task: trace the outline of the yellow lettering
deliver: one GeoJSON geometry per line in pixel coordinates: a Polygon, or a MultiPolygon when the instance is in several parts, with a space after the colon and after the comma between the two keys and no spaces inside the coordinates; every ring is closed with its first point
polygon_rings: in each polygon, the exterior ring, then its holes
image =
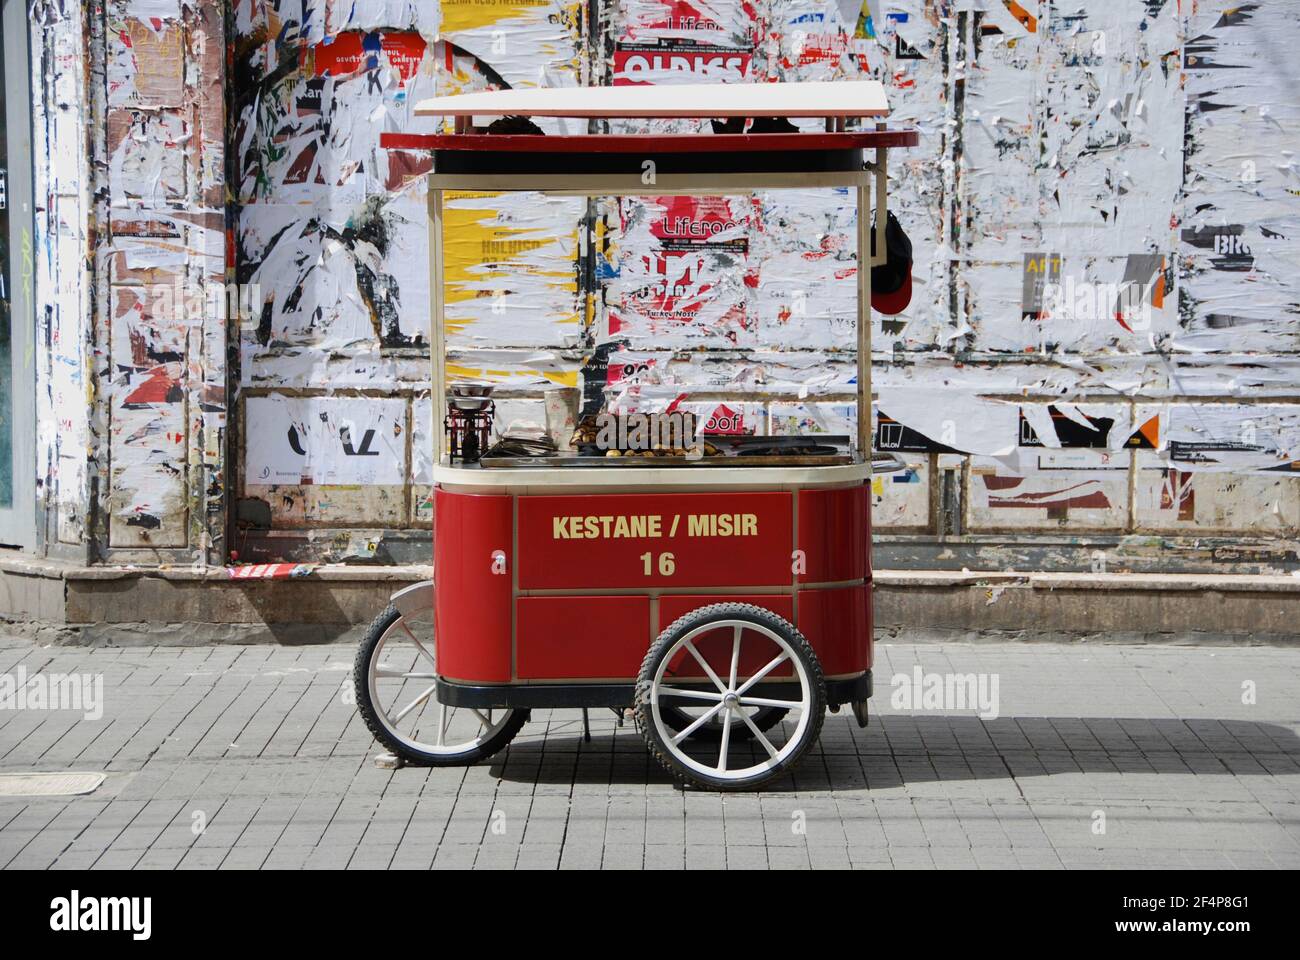
{"type": "MultiPolygon", "coordinates": [[[[552,517],[552,539],[651,539],[664,537],[663,518],[659,515],[577,516],[552,517]]],[[[720,519],[718,515],[702,514],[688,516],[690,536],[741,536],[742,517],[750,517],[752,523],[752,515],[729,515],[720,519]]]]}

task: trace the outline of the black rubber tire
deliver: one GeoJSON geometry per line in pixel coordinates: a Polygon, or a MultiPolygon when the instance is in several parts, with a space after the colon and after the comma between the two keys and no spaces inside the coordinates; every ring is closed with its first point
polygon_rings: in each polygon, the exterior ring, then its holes
{"type": "Polygon", "coordinates": [[[826,690],[821,666],[810,644],[795,627],[783,618],[766,609],[744,603],[722,603],[699,608],[680,618],[661,632],[648,651],[639,671],[635,692],[634,707],[637,723],[651,755],[681,783],[719,791],[740,791],[751,790],[785,774],[798,763],[817,740],[824,721],[826,705],[826,690]],[[683,635],[710,623],[727,620],[746,620],[757,623],[778,634],[788,643],[808,674],[810,689],[810,717],[801,742],[791,754],[774,767],[744,779],[733,780],[710,777],[680,764],[661,737],[654,721],[650,692],[661,659],[683,635]]]}
{"type": "MultiPolygon", "coordinates": [[[[761,707],[751,718],[760,731],[766,732],[781,722],[789,711],[783,708],[769,707],[761,707]]],[[[665,722],[676,731],[680,732],[693,722],[693,718],[676,707],[661,705],[660,712],[665,722]]],[[[721,731],[715,723],[708,723],[697,729],[691,736],[699,739],[713,741],[720,740],[721,731]]],[[[752,739],[753,735],[748,726],[742,725],[738,729],[733,726],[731,735],[733,739],[752,739]]]]}
{"type": "Polygon", "coordinates": [[[410,765],[425,766],[466,766],[490,757],[508,745],[527,721],[529,711],[517,709],[511,711],[508,722],[492,737],[471,749],[454,754],[433,754],[415,749],[395,738],[383,725],[371,700],[368,681],[369,664],[383,635],[400,617],[399,611],[391,604],[375,618],[361,642],[354,663],[354,682],[357,707],[367,727],[379,743],[410,765]]]}

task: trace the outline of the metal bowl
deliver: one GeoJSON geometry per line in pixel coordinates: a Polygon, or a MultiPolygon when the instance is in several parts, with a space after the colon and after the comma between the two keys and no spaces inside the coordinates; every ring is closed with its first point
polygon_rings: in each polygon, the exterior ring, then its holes
{"type": "Polygon", "coordinates": [[[488,404],[493,388],[493,384],[470,382],[457,382],[451,384],[449,388],[450,393],[449,402],[455,408],[466,411],[474,411],[482,409],[488,404]]]}

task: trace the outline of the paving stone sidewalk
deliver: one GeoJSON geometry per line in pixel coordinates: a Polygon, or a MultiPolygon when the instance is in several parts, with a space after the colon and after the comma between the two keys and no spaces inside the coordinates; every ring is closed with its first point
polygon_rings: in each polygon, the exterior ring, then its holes
{"type": "Polygon", "coordinates": [[[760,793],[729,795],[678,791],[650,760],[633,725],[618,727],[610,711],[592,711],[593,742],[583,743],[578,711],[538,712],[507,751],[473,768],[388,770],[373,764],[376,748],[349,699],[352,647],[182,646],[121,648],[38,647],[22,640],[0,640],[0,679],[18,671],[102,675],[105,703],[99,720],[68,711],[0,709],[0,772],[105,771],[107,782],[88,796],[54,799],[0,798],[0,868],[593,868],[1300,867],[1300,648],[1011,644],[879,644],[872,726],[860,731],[847,713],[828,717],[819,747],[791,777],[760,793]],[[985,674],[998,679],[998,716],[893,708],[891,678],[912,678],[916,666],[925,674],[985,674]]]}

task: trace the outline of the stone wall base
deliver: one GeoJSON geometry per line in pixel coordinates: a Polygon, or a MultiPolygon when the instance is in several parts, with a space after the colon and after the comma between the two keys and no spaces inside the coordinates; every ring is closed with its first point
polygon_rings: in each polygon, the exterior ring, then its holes
{"type": "MultiPolygon", "coordinates": [[[[1116,642],[1290,643],[1300,639],[1300,577],[1261,575],[1015,573],[877,570],[875,578],[875,625],[879,641],[974,641],[990,639],[1116,642]]],[[[215,643],[303,644],[357,640],[398,588],[433,576],[431,566],[320,566],[302,578],[233,580],[225,569],[149,569],[72,565],[53,561],[7,558],[0,560],[0,619],[6,632],[49,643],[180,645],[215,643]]]]}

